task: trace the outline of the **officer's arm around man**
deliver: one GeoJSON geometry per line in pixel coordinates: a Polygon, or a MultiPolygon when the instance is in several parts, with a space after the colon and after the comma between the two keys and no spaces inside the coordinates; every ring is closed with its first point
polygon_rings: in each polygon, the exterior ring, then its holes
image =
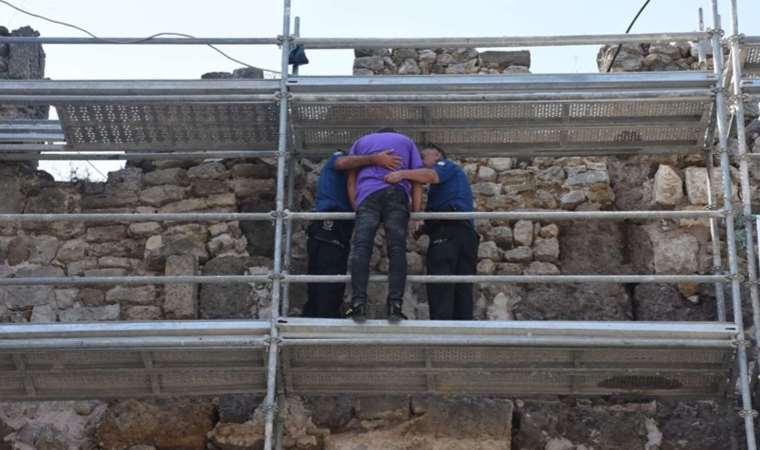
{"type": "MultiPolygon", "coordinates": [[[[397,183],[404,180],[430,184],[426,211],[435,212],[473,212],[473,198],[468,178],[457,164],[447,159],[444,150],[434,145],[425,145],[422,149],[424,168],[412,170],[399,170],[386,175],[385,180],[390,183],[397,183]]],[[[477,263],[478,237],[472,220],[428,220],[421,231],[429,235],[430,239],[427,255],[427,267],[429,275],[475,275],[477,263]]],[[[431,320],[472,320],[473,314],[472,283],[458,283],[453,290],[450,285],[432,283],[427,285],[427,289],[431,320]]]]}

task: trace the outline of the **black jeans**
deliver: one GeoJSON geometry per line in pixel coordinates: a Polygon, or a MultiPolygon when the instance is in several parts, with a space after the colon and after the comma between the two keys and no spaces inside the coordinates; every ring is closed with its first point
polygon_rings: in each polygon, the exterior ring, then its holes
{"type": "MultiPolygon", "coordinates": [[[[429,230],[430,242],[427,253],[427,267],[429,275],[472,275],[476,273],[479,238],[472,226],[466,222],[454,222],[440,223],[429,230]]],[[[431,320],[473,320],[473,285],[469,283],[458,283],[454,285],[439,283],[431,283],[426,286],[431,320]]]]}
{"type": "Polygon", "coordinates": [[[388,302],[402,302],[405,287],[407,271],[406,250],[407,229],[409,218],[409,199],[402,187],[390,187],[371,194],[361,204],[357,210],[351,264],[352,305],[367,303],[367,289],[369,274],[369,265],[376,233],[380,223],[384,224],[389,262],[389,277],[388,302]]]}
{"type": "MultiPolygon", "coordinates": [[[[347,221],[316,221],[311,223],[307,231],[308,235],[307,247],[308,255],[308,274],[317,275],[344,275],[347,271],[347,265],[350,248],[350,238],[353,227],[353,222],[347,221]]],[[[303,310],[303,316],[307,317],[330,318],[342,318],[341,307],[345,290],[345,283],[308,283],[308,298],[303,310]]]]}

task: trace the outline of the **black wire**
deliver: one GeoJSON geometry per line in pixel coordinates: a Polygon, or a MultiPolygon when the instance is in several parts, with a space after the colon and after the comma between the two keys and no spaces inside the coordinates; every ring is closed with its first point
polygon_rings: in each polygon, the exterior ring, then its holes
{"type": "MultiPolygon", "coordinates": [[[[643,12],[651,0],[646,0],[637,13],[629,25],[624,34],[628,34],[639,17],[643,12]]],[[[619,44],[616,49],[609,64],[607,65],[606,72],[610,72],[611,69],[618,55],[622,48],[623,44],[619,44]]]]}
{"type": "MultiPolygon", "coordinates": [[[[195,36],[183,33],[167,32],[160,32],[147,37],[129,41],[117,41],[101,38],[86,29],[73,24],[49,18],[23,9],[5,0],[0,0],[1,3],[24,14],[50,22],[56,24],[71,28],[80,31],[101,42],[116,44],[136,44],[152,40],[160,36],[173,36],[187,38],[195,38],[195,36]]],[[[280,74],[280,72],[267,69],[262,69],[232,57],[212,44],[206,44],[206,45],[226,58],[232,61],[247,67],[259,69],[268,72],[276,74],[280,74]]]]}

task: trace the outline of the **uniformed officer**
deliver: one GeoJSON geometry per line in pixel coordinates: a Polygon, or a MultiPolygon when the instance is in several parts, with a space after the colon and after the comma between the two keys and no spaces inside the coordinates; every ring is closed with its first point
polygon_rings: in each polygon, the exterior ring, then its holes
{"type": "MultiPolygon", "coordinates": [[[[344,151],[337,151],[324,163],[318,180],[315,207],[316,212],[353,212],[348,196],[346,172],[366,166],[375,165],[395,170],[400,167],[401,161],[390,149],[373,155],[361,156],[347,156],[344,151]]],[[[321,220],[312,222],[307,229],[308,274],[325,275],[346,274],[348,257],[350,252],[350,243],[354,222],[345,220],[321,220]]],[[[302,314],[308,317],[335,318],[342,317],[340,313],[346,283],[309,283],[308,288],[308,298],[302,314]]]]}
{"type": "MultiPolygon", "coordinates": [[[[429,184],[426,211],[435,212],[473,212],[473,196],[467,176],[457,164],[447,159],[444,151],[436,145],[429,144],[422,147],[423,169],[391,172],[386,178],[387,182],[395,183],[403,179],[429,184]]],[[[472,220],[427,220],[416,235],[429,234],[430,241],[427,253],[427,270],[429,275],[472,275],[476,273],[479,239],[472,220]]],[[[427,287],[430,316],[432,320],[473,320],[473,287],[471,283],[455,283],[453,290],[450,284],[430,283],[427,287]]]]}

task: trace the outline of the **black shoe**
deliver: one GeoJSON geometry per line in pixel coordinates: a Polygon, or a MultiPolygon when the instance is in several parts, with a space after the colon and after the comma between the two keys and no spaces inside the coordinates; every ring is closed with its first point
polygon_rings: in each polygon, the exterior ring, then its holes
{"type": "Polygon", "coordinates": [[[407,320],[408,318],[403,314],[402,309],[402,302],[398,301],[388,301],[388,314],[387,314],[389,322],[398,322],[402,320],[407,320]]]}
{"type": "Polygon", "coordinates": [[[366,302],[362,303],[357,303],[352,305],[348,308],[346,312],[346,316],[354,320],[354,322],[361,323],[365,322],[367,319],[367,306],[366,302]]]}

